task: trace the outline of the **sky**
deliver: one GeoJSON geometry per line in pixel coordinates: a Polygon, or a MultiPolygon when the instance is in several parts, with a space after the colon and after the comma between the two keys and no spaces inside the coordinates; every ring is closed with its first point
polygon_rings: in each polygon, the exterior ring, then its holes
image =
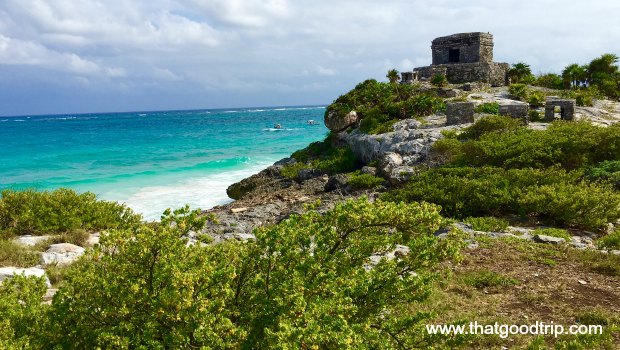
{"type": "Polygon", "coordinates": [[[535,73],[559,72],[570,63],[586,63],[605,52],[620,55],[620,1],[616,0],[483,0],[350,0],[44,0],[0,0],[0,116],[102,112],[328,104],[366,78],[384,79],[388,69],[408,70],[431,63],[430,43],[435,37],[464,32],[490,32],[495,36],[495,61],[512,63],[524,61],[530,65],[535,73]]]}

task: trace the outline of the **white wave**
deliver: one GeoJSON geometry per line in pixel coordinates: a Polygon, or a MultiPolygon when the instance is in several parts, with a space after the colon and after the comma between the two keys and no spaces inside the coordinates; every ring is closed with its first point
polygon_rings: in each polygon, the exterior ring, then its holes
{"type": "Polygon", "coordinates": [[[146,220],[159,220],[163,211],[168,208],[179,208],[188,203],[192,209],[209,209],[217,205],[221,205],[233,201],[226,195],[226,188],[230,185],[260,171],[274,162],[270,161],[257,164],[245,169],[223,172],[202,177],[190,178],[164,185],[140,187],[128,194],[122,195],[102,192],[101,197],[105,199],[118,201],[126,204],[135,211],[143,215],[146,220]]]}
{"type": "Polygon", "coordinates": [[[260,109],[252,109],[254,110],[249,110],[249,112],[263,112],[266,110],[260,109]]]}
{"type": "Polygon", "coordinates": [[[27,120],[19,119],[16,119],[12,121],[16,122],[24,122],[27,120]]]}
{"type": "Polygon", "coordinates": [[[2,119],[4,120],[0,120],[0,122],[6,122],[10,120],[7,119],[2,119]]]}

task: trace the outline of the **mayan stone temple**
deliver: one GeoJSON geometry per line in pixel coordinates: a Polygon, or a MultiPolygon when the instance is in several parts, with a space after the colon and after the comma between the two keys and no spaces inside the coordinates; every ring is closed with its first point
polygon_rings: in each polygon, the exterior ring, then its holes
{"type": "Polygon", "coordinates": [[[409,83],[420,80],[427,81],[437,75],[444,75],[450,83],[456,84],[460,83],[481,82],[490,84],[494,86],[503,86],[508,84],[508,76],[509,64],[493,62],[493,36],[488,33],[476,32],[472,33],[463,33],[437,38],[432,41],[432,66],[419,67],[410,72],[402,72],[402,83],[409,83]]]}

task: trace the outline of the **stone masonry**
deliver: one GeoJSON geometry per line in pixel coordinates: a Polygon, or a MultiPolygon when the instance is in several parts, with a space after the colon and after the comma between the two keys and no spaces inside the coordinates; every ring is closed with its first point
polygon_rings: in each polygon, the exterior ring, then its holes
{"type": "Polygon", "coordinates": [[[506,63],[493,62],[493,36],[488,33],[474,32],[476,33],[463,33],[437,38],[432,41],[432,66],[414,68],[413,72],[406,72],[402,74],[402,83],[410,83],[417,80],[430,80],[434,75],[444,74],[450,83],[458,83],[479,82],[488,83],[494,86],[503,86],[508,84],[507,73],[510,66],[506,63]]]}
{"type": "Polygon", "coordinates": [[[475,103],[473,102],[454,102],[446,104],[446,115],[447,119],[446,126],[470,123],[474,122],[475,103]]]}
{"type": "Polygon", "coordinates": [[[499,114],[507,116],[514,118],[522,119],[527,121],[528,118],[529,106],[527,103],[516,101],[512,101],[509,103],[500,103],[499,108],[499,114]]]}
{"type": "Polygon", "coordinates": [[[546,101],[545,110],[545,121],[551,121],[555,120],[555,108],[559,106],[560,112],[560,116],[561,120],[565,120],[570,121],[574,119],[575,108],[576,102],[574,99],[561,99],[557,97],[547,97],[546,101]]]}

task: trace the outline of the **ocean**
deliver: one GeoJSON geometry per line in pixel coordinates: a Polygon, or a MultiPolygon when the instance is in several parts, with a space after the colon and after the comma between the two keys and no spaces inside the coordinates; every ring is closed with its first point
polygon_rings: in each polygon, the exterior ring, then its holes
{"type": "Polygon", "coordinates": [[[325,137],[328,131],[323,124],[324,106],[203,110],[114,113],[7,117],[0,117],[0,189],[25,189],[50,190],[62,187],[70,188],[80,192],[91,191],[103,199],[123,202],[149,220],[157,220],[166,208],[177,208],[187,204],[194,208],[207,209],[230,201],[225,191],[229,185],[261,170],[291,153],[325,137]],[[308,119],[318,121],[315,125],[307,124],[308,119]],[[281,129],[274,128],[275,124],[281,124],[281,129]]]}

